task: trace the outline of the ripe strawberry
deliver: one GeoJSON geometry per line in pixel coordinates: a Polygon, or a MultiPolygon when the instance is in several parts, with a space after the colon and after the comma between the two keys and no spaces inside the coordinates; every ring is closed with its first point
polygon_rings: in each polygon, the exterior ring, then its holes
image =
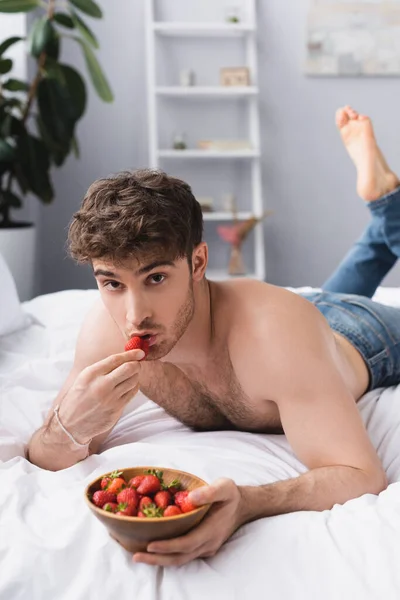
{"type": "Polygon", "coordinates": [[[166,507],[163,514],[164,517],[175,516],[179,514],[182,514],[182,512],[178,506],[172,505],[170,505],[166,507]]]}
{"type": "Polygon", "coordinates": [[[170,504],[172,499],[171,494],[167,491],[160,491],[155,494],[154,499],[154,503],[159,507],[163,509],[164,509],[170,504]]]}
{"type": "Polygon", "coordinates": [[[139,500],[138,495],[135,489],[131,488],[124,488],[117,496],[117,502],[120,503],[127,503],[136,507],[137,507],[139,500]]]}
{"type": "Polygon", "coordinates": [[[139,504],[139,510],[143,510],[143,509],[145,506],[153,503],[153,499],[148,496],[144,496],[140,499],[139,504]]]}
{"type": "Polygon", "coordinates": [[[101,481],[101,489],[104,490],[106,489],[111,480],[111,478],[109,477],[104,477],[101,481]]]}
{"type": "Polygon", "coordinates": [[[167,489],[172,495],[176,494],[177,491],[181,490],[181,483],[178,479],[174,479],[167,487],[167,489]]]}
{"type": "Polygon", "coordinates": [[[105,476],[101,481],[101,489],[107,489],[108,486],[112,479],[119,477],[122,475],[122,470],[121,472],[117,471],[113,471],[110,475],[105,476]]]}
{"type": "Polygon", "coordinates": [[[117,477],[113,479],[112,480],[107,487],[107,491],[112,493],[117,494],[123,489],[126,487],[126,483],[124,479],[120,477],[117,477]]]}
{"type": "Polygon", "coordinates": [[[149,343],[147,339],[142,338],[138,336],[134,336],[126,343],[125,347],[125,351],[127,351],[135,349],[141,349],[144,351],[146,359],[146,357],[149,351],[149,343]]]}
{"type": "Polygon", "coordinates": [[[92,500],[95,505],[99,507],[103,507],[103,505],[109,502],[113,502],[112,503],[116,502],[117,498],[115,493],[113,493],[108,490],[99,490],[94,493],[92,497],[92,500]]]}
{"type": "Polygon", "coordinates": [[[108,511],[106,512],[110,512],[115,513],[118,507],[118,504],[114,502],[108,502],[102,506],[102,509],[108,511]]]}
{"type": "Polygon", "coordinates": [[[121,503],[119,504],[118,505],[118,509],[116,513],[117,515],[130,516],[136,516],[137,512],[136,507],[133,505],[126,503],[121,503]]]}
{"type": "Polygon", "coordinates": [[[142,511],[138,511],[137,516],[137,517],[142,518],[146,518],[146,516],[142,511]]]}
{"type": "Polygon", "coordinates": [[[189,491],[185,490],[186,491],[180,491],[176,493],[174,497],[175,503],[181,510],[184,513],[190,512],[194,510],[199,507],[192,504],[188,497],[189,491]]]}
{"type": "Polygon", "coordinates": [[[137,489],[138,493],[141,494],[146,495],[155,493],[159,491],[161,487],[161,483],[158,477],[154,475],[146,475],[142,481],[137,489]]]}
{"type": "Polygon", "coordinates": [[[137,488],[145,477],[145,475],[137,475],[129,480],[128,484],[128,488],[129,487],[137,488]]]}

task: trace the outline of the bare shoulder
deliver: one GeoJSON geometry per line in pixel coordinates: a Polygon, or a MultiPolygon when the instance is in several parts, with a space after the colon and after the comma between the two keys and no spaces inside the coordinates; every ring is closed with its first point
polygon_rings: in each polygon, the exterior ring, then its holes
{"type": "Polygon", "coordinates": [[[111,355],[124,351],[124,340],[123,336],[100,298],[99,298],[88,311],[82,324],[77,340],[74,363],[80,367],[83,368],[111,355]]]}
{"type": "Polygon", "coordinates": [[[230,334],[249,335],[261,329],[265,332],[265,328],[286,328],[285,323],[292,323],[307,315],[319,319],[320,312],[307,300],[298,294],[282,287],[255,280],[243,279],[219,284],[217,293],[219,300],[218,304],[228,317],[230,334]]]}
{"type": "Polygon", "coordinates": [[[304,361],[309,361],[311,356],[319,356],[335,352],[335,344],[333,334],[325,318],[313,304],[301,296],[284,288],[260,282],[244,281],[237,285],[230,300],[228,346],[233,367],[240,381],[253,397],[261,397],[265,392],[265,381],[268,380],[268,387],[273,386],[276,378],[289,373],[295,368],[301,368],[304,361]]]}

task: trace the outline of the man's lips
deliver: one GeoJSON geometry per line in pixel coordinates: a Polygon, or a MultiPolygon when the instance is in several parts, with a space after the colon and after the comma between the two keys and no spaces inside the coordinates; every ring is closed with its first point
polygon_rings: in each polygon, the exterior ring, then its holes
{"type": "Polygon", "coordinates": [[[150,335],[147,339],[147,341],[149,345],[150,346],[154,345],[156,341],[157,335],[150,335]]]}
{"type": "Polygon", "coordinates": [[[129,335],[129,340],[133,338],[134,337],[138,337],[146,341],[150,347],[151,346],[154,345],[157,337],[157,334],[147,334],[141,333],[143,334],[136,334],[136,333],[132,335],[129,335]]]}

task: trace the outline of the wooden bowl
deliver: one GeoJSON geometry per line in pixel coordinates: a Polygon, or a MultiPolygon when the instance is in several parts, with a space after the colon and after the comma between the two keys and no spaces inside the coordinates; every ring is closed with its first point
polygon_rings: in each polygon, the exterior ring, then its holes
{"type": "MultiPolygon", "coordinates": [[[[85,488],[85,501],[94,515],[107,527],[109,534],[127,550],[133,553],[142,551],[146,551],[148,544],[152,541],[174,538],[183,535],[200,523],[210,508],[210,504],[204,505],[190,512],[168,517],[145,518],[117,515],[97,507],[91,500],[93,494],[101,488],[101,480],[111,473],[105,473],[96,479],[85,488]]],[[[166,468],[150,466],[139,466],[134,468],[118,469],[127,482],[137,475],[143,474],[147,469],[154,469],[163,471],[163,479],[166,484],[170,484],[175,479],[179,479],[182,485],[182,489],[189,491],[208,484],[205,481],[187,472],[166,468]]]]}

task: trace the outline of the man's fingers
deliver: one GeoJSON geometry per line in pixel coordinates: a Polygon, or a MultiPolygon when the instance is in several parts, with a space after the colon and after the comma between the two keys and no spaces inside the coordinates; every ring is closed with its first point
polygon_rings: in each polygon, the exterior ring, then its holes
{"type": "Polygon", "coordinates": [[[121,402],[125,405],[126,404],[132,399],[132,397],[136,395],[136,394],[139,390],[139,384],[134,387],[130,389],[120,397],[121,402]]]}
{"type": "Polygon", "coordinates": [[[136,361],[129,361],[131,362],[124,363],[109,373],[103,376],[106,383],[114,388],[123,382],[129,379],[134,376],[138,376],[140,372],[140,364],[136,361]]]}
{"type": "Polygon", "coordinates": [[[112,355],[92,365],[89,368],[94,374],[99,375],[105,375],[112,372],[120,366],[126,363],[133,361],[138,361],[145,357],[145,353],[142,351],[144,350],[137,349],[131,350],[117,354],[112,355]]]}
{"type": "Polygon", "coordinates": [[[139,386],[138,378],[135,374],[135,376],[131,377],[120,383],[115,387],[115,394],[116,392],[118,398],[120,398],[126,394],[130,392],[133,394],[135,389],[139,386]]]}
{"type": "Polygon", "coordinates": [[[188,554],[179,554],[161,555],[146,553],[134,553],[133,558],[134,562],[140,562],[155,566],[182,566],[198,557],[196,553],[188,554]]]}

